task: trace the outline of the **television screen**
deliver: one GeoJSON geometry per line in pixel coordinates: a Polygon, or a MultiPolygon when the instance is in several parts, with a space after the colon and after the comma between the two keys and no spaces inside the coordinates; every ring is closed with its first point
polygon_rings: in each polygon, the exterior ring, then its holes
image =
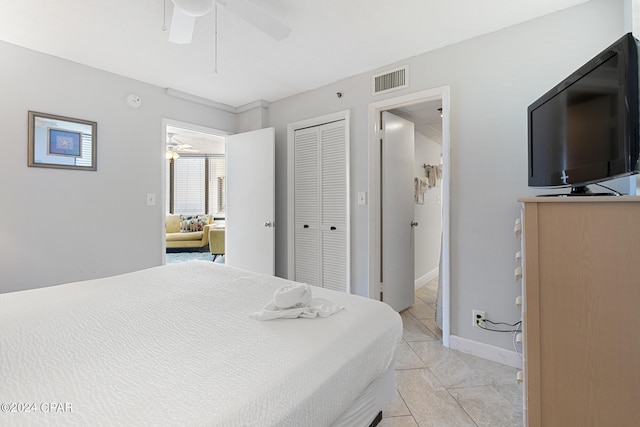
{"type": "Polygon", "coordinates": [[[585,192],[587,184],[594,183],[634,173],[638,165],[638,61],[636,40],[628,34],[578,70],[531,105],[528,110],[529,134],[529,187],[574,187],[577,192],[585,192]]]}

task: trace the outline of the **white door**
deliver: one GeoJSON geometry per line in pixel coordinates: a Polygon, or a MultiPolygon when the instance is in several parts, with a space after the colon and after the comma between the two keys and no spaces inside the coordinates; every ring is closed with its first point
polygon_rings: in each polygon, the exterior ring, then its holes
{"type": "Polygon", "coordinates": [[[225,263],[231,266],[274,276],[275,270],[275,134],[274,128],[266,128],[255,131],[228,136],[226,140],[226,200],[225,263]]]}
{"type": "Polygon", "coordinates": [[[381,201],[382,210],[381,274],[383,301],[399,312],[414,304],[414,214],[414,123],[387,112],[382,112],[381,201]]]}

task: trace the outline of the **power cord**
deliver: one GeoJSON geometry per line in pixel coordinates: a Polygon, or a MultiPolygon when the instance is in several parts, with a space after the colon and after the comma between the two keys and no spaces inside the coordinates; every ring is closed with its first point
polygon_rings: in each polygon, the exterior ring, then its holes
{"type": "Polygon", "coordinates": [[[522,360],[522,353],[518,350],[516,340],[517,334],[522,332],[522,319],[514,323],[499,322],[495,322],[484,318],[481,323],[479,319],[477,322],[477,326],[482,329],[493,332],[508,333],[512,333],[512,341],[514,350],[520,357],[522,360]],[[508,326],[516,329],[506,329],[508,330],[500,329],[495,329],[484,326],[487,323],[494,325],[501,325],[508,326]]]}
{"type": "MultiPolygon", "coordinates": [[[[506,333],[521,332],[521,328],[511,329],[507,330],[497,329],[488,328],[478,323],[478,327],[485,330],[495,332],[504,332],[506,333]]],[[[519,321],[512,324],[507,323],[503,322],[494,322],[484,318],[483,322],[485,323],[489,323],[495,325],[504,325],[512,327],[521,326],[522,320],[519,321]]]]}
{"type": "Polygon", "coordinates": [[[603,185],[599,183],[593,184],[596,185],[612,192],[616,196],[622,196],[623,194],[614,189],[611,188],[603,185]]]}

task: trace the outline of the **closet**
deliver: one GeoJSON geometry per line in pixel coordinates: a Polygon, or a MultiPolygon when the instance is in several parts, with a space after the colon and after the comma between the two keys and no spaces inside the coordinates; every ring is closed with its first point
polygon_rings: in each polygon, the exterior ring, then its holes
{"type": "Polygon", "coordinates": [[[349,292],[349,230],[348,141],[345,120],[339,120],[329,123],[295,130],[294,135],[294,265],[294,280],[312,285],[345,292],[349,292]]]}

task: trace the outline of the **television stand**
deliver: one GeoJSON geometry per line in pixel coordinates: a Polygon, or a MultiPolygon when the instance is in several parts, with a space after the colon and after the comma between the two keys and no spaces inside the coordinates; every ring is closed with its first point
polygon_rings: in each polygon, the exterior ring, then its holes
{"type": "Polygon", "coordinates": [[[573,196],[592,195],[595,194],[588,188],[589,187],[585,185],[583,186],[571,187],[571,190],[570,195],[573,196]]]}
{"type": "Polygon", "coordinates": [[[640,317],[637,310],[640,305],[640,264],[637,257],[640,252],[640,197],[530,198],[520,200],[523,204],[522,258],[524,274],[523,289],[525,396],[525,425],[529,427],[554,426],[640,426],[640,371],[637,360],[640,349],[640,317]]]}

